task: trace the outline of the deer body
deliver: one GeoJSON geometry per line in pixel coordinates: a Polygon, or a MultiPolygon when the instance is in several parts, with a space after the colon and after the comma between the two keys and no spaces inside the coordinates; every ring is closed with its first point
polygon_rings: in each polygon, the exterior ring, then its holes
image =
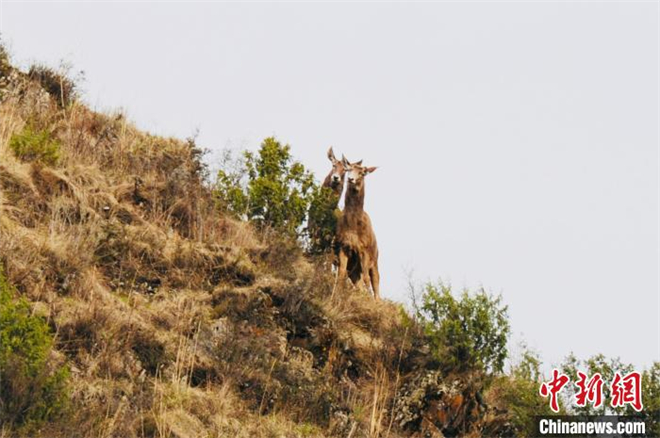
{"type": "Polygon", "coordinates": [[[349,173],[348,186],[345,197],[345,205],[343,213],[338,222],[335,243],[335,250],[338,260],[338,272],[335,289],[343,287],[347,275],[355,285],[359,287],[365,286],[367,290],[372,289],[375,298],[379,300],[378,246],[369,215],[364,210],[364,198],[365,194],[364,177],[376,169],[363,167],[360,162],[351,165],[344,158],[344,164],[349,173]]]}

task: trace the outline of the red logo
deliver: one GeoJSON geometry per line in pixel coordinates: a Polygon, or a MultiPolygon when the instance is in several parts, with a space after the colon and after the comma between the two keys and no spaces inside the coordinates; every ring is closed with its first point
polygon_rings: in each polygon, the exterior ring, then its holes
{"type": "MultiPolygon", "coordinates": [[[[640,372],[632,372],[622,377],[620,373],[616,372],[610,386],[612,398],[610,404],[613,408],[622,407],[629,404],[638,412],[643,409],[642,399],[641,376],[640,372]]],[[[578,371],[579,380],[575,384],[578,388],[574,401],[576,406],[583,407],[590,403],[596,408],[600,407],[603,403],[603,386],[604,382],[601,374],[597,373],[590,378],[585,373],[578,371]]],[[[570,380],[565,374],[560,373],[557,369],[553,369],[552,379],[548,382],[542,382],[539,392],[542,397],[550,397],[550,408],[555,412],[559,412],[558,395],[570,380]]]]}
{"type": "Polygon", "coordinates": [[[632,372],[623,377],[617,372],[614,377],[611,387],[611,392],[612,396],[611,407],[624,406],[625,404],[629,404],[638,412],[642,410],[643,406],[641,396],[641,376],[639,372],[632,372]]]}
{"type": "Polygon", "coordinates": [[[576,384],[580,390],[575,396],[575,405],[582,407],[586,406],[587,401],[592,403],[595,408],[601,406],[603,402],[603,392],[602,388],[603,384],[602,376],[597,372],[587,383],[587,375],[581,372],[577,372],[580,379],[576,384]]]}
{"type": "Polygon", "coordinates": [[[551,409],[555,412],[559,412],[559,408],[557,399],[557,395],[562,389],[570,380],[568,376],[559,373],[558,369],[553,369],[553,379],[546,384],[545,382],[541,384],[540,391],[540,395],[547,398],[550,394],[550,405],[551,409]]]}

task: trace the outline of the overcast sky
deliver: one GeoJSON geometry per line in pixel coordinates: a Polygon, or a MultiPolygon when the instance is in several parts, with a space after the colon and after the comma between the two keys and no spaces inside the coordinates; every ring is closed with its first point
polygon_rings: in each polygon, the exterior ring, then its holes
{"type": "Polygon", "coordinates": [[[327,147],[380,168],[366,180],[366,206],[379,240],[382,296],[393,300],[406,301],[404,270],[413,268],[418,281],[442,279],[457,288],[481,286],[502,296],[509,307],[515,342],[521,338],[540,351],[547,364],[557,363],[572,350],[581,358],[600,352],[643,367],[660,358],[660,311],[658,273],[658,3],[473,3],[361,4],[77,3],[3,3],[0,18],[2,36],[19,64],[27,66],[32,60],[57,65],[62,58],[85,72],[85,99],[98,110],[124,109],[139,127],[161,134],[185,137],[200,129],[199,143],[217,153],[209,156],[210,165],[223,147],[254,148],[270,134],[291,145],[293,154],[322,179],[330,168],[325,156],[327,147]]]}

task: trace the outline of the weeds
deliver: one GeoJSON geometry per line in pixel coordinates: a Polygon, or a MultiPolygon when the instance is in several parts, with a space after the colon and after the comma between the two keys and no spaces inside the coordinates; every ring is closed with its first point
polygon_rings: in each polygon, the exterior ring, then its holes
{"type": "Polygon", "coordinates": [[[47,324],[42,318],[32,315],[28,304],[25,300],[14,298],[15,292],[6,279],[0,266],[0,408],[0,423],[12,424],[19,429],[29,432],[38,429],[44,422],[51,421],[64,412],[68,403],[67,379],[69,372],[65,366],[53,366],[49,361],[53,341],[47,324]]]}
{"type": "Polygon", "coordinates": [[[68,77],[64,71],[58,72],[44,65],[33,65],[28,72],[28,77],[32,80],[38,82],[45,91],[52,96],[60,108],[68,108],[78,97],[76,81],[68,77]]]}
{"type": "Polygon", "coordinates": [[[15,156],[24,161],[39,161],[48,165],[55,165],[60,158],[60,142],[52,137],[48,131],[44,130],[36,130],[28,125],[21,133],[13,135],[9,141],[9,146],[15,156]]]}
{"type": "MultiPolygon", "coordinates": [[[[184,141],[141,133],[120,114],[104,116],[76,103],[76,85],[52,70],[36,67],[8,84],[8,98],[0,102],[0,260],[8,269],[14,289],[3,279],[4,297],[0,309],[0,380],[4,434],[14,436],[21,432],[56,437],[84,434],[98,436],[329,436],[374,437],[397,436],[429,412],[412,412],[408,423],[395,417],[415,403],[425,410],[435,405],[423,396],[413,397],[409,388],[421,380],[420,371],[433,367],[423,329],[398,306],[351,290],[331,301],[333,278],[330,257],[308,255],[296,236],[304,225],[311,188],[311,175],[297,164],[287,184],[277,163],[292,163],[285,147],[267,139],[268,154],[252,157],[252,168],[264,170],[264,178],[256,177],[246,205],[236,202],[236,215],[249,213],[258,219],[250,224],[218,211],[218,202],[239,192],[209,186],[201,150],[192,139],[184,141]],[[275,178],[276,196],[266,194],[275,178]]],[[[445,378],[436,372],[429,388],[438,390],[445,378]]],[[[471,394],[465,382],[453,392],[471,394]]],[[[248,189],[229,177],[227,184],[248,189]]]]}

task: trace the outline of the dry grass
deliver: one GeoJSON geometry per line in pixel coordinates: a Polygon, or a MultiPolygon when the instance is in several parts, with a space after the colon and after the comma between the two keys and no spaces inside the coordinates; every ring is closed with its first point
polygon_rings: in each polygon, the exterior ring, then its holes
{"type": "MultiPolygon", "coordinates": [[[[43,429],[44,436],[69,436],[83,430],[90,436],[164,437],[399,436],[402,432],[394,421],[394,400],[405,376],[416,366],[409,358],[416,350],[415,333],[404,326],[400,307],[352,289],[331,300],[333,277],[327,262],[306,259],[296,244],[269,233],[257,234],[249,224],[224,217],[215,210],[198,149],[192,142],[151,136],[136,129],[121,114],[101,115],[76,102],[64,106],[24,75],[15,74],[0,104],[0,259],[12,284],[47,316],[56,333],[56,350],[71,367],[73,408],[68,419],[43,429]],[[61,158],[55,166],[21,162],[6,145],[29,124],[50,131],[61,144],[61,158]]],[[[14,433],[0,428],[0,438],[14,433]]]]}

